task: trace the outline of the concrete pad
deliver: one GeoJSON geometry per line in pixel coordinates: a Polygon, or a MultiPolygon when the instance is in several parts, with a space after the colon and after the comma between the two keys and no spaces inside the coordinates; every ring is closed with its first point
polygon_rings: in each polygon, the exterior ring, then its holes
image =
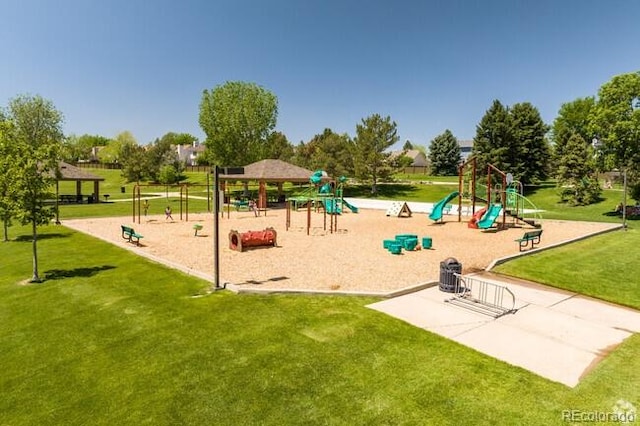
{"type": "Polygon", "coordinates": [[[580,378],[594,360],[594,354],[588,351],[582,350],[548,337],[495,321],[453,338],[453,340],[510,364],[521,367],[550,380],[555,381],[574,388],[579,382],[580,378]]]}
{"type": "Polygon", "coordinates": [[[414,294],[407,295],[375,303],[368,307],[398,318],[414,326],[432,331],[438,329],[442,331],[437,333],[447,337],[457,334],[476,327],[487,322],[492,321],[492,318],[461,309],[455,309],[441,301],[436,302],[414,294]]]}
{"type": "Polygon", "coordinates": [[[594,365],[634,332],[640,332],[640,312],[635,310],[576,295],[570,292],[526,284],[510,284],[500,281],[490,280],[495,283],[507,286],[516,296],[516,305],[520,309],[515,313],[495,318],[444,302],[453,295],[439,291],[438,286],[373,304],[369,307],[405,321],[413,325],[446,337],[493,357],[528,370],[543,377],[572,387],[577,385],[580,379],[594,365]]]}
{"type": "MultiPolygon", "coordinates": [[[[569,346],[592,353],[596,356],[605,354],[612,346],[616,346],[632,334],[629,332],[612,328],[604,324],[588,321],[543,307],[530,305],[513,315],[507,315],[498,319],[501,324],[512,326],[527,332],[543,336],[569,346]]],[[[548,354],[552,359],[554,354],[548,354]]]]}
{"type": "Polygon", "coordinates": [[[625,307],[581,296],[577,296],[564,301],[552,307],[551,309],[558,312],[577,317],[596,323],[605,324],[610,327],[635,333],[640,332],[640,311],[625,307]]]}

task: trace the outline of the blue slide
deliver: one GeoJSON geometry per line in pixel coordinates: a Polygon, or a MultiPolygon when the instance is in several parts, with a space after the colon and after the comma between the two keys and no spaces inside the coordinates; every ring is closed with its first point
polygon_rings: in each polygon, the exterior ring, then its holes
{"type": "Polygon", "coordinates": [[[502,209],[502,205],[498,203],[491,205],[487,211],[483,216],[477,223],[478,228],[483,229],[487,229],[491,227],[494,223],[499,215],[502,209]]]}
{"type": "Polygon", "coordinates": [[[435,204],[429,216],[430,219],[436,221],[442,219],[443,211],[446,204],[459,195],[459,191],[454,191],[444,198],[435,204]]]}

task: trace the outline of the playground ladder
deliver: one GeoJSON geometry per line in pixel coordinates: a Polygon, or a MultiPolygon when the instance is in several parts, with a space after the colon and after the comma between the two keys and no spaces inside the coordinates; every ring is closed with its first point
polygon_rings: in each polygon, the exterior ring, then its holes
{"type": "Polygon", "coordinates": [[[456,280],[453,294],[455,295],[449,299],[445,300],[445,302],[455,305],[483,314],[498,318],[507,314],[516,312],[515,305],[515,296],[507,287],[493,283],[488,282],[477,278],[454,273],[456,280]]]}

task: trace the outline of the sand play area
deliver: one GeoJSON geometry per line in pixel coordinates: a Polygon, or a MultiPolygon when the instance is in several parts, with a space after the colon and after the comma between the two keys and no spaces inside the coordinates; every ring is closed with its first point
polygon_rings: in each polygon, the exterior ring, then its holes
{"type": "MultiPolygon", "coordinates": [[[[495,259],[519,253],[518,243],[513,240],[521,237],[527,228],[514,228],[497,232],[486,232],[468,228],[466,221],[458,222],[457,215],[444,216],[444,224],[435,224],[423,213],[415,213],[410,217],[388,217],[384,210],[360,209],[359,213],[347,213],[337,216],[337,232],[329,233],[329,215],[312,212],[309,236],[306,229],[307,210],[291,212],[291,227],[286,231],[286,210],[272,208],[258,218],[251,212],[231,212],[231,217],[224,216],[220,221],[220,271],[221,283],[229,283],[239,288],[283,289],[349,292],[386,293],[438,280],[441,261],[453,256],[463,265],[463,274],[485,269],[495,259]],[[240,253],[229,248],[229,231],[233,229],[241,232],[261,230],[271,226],[277,230],[277,247],[252,248],[240,253]],[[420,242],[425,236],[432,237],[432,248],[428,250],[406,251],[399,255],[393,255],[383,248],[383,241],[405,233],[417,234],[420,242]]],[[[179,215],[174,214],[175,221],[166,220],[164,216],[143,216],[139,224],[128,217],[63,220],[63,225],[94,236],[171,265],[177,265],[188,272],[212,277],[214,273],[213,214],[190,214],[188,221],[179,219],[179,215]],[[130,226],[144,236],[139,247],[122,239],[120,224],[130,226]],[[202,229],[194,236],[193,224],[202,224],[202,229]]],[[[614,228],[611,224],[546,220],[543,225],[541,248],[614,228]]]]}

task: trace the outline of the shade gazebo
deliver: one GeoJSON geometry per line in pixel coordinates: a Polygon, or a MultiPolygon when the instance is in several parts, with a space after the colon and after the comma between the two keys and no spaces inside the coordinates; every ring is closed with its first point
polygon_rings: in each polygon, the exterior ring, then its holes
{"type": "Polygon", "coordinates": [[[259,183],[258,204],[258,208],[267,208],[266,183],[274,183],[278,184],[278,191],[282,192],[282,185],[284,182],[301,183],[308,183],[313,171],[286,162],[281,160],[271,159],[266,159],[244,166],[244,174],[221,174],[220,179],[224,181],[236,181],[245,182],[256,181],[259,183]]]}

